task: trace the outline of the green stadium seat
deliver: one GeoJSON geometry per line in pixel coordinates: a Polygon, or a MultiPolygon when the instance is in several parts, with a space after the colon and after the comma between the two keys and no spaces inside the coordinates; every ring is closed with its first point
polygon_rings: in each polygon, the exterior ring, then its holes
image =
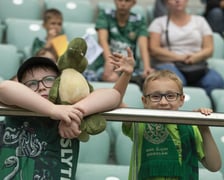
{"type": "Polygon", "coordinates": [[[211,100],[210,99],[206,93],[204,89],[197,87],[184,87],[185,100],[184,105],[179,110],[190,111],[201,108],[202,107],[212,108],[211,100]]]}
{"type": "Polygon", "coordinates": [[[30,19],[41,19],[42,15],[42,12],[43,8],[41,2],[38,0],[1,0],[0,3],[0,19],[4,20],[3,21],[3,22],[8,18],[13,18],[30,19]]]}
{"type": "Polygon", "coordinates": [[[14,45],[6,44],[0,44],[0,77],[1,77],[6,80],[6,79],[10,79],[16,74],[18,67],[19,69],[20,63],[20,57],[17,51],[17,49],[14,45]]]}
{"type": "Polygon", "coordinates": [[[224,164],[223,166],[224,158],[224,127],[210,127],[211,132],[216,143],[220,152],[222,163],[222,165],[220,171],[222,174],[223,176],[224,174],[224,164]]]}
{"type": "Polygon", "coordinates": [[[220,113],[224,113],[224,104],[223,106],[224,102],[224,90],[222,89],[214,89],[211,93],[211,97],[215,107],[215,112],[220,113]]]}
{"type": "Polygon", "coordinates": [[[208,66],[213,69],[217,71],[223,78],[224,80],[224,73],[223,69],[224,65],[224,58],[222,59],[211,58],[206,62],[208,62],[208,66]]]}
{"type": "Polygon", "coordinates": [[[90,136],[90,138],[88,142],[80,142],[80,146],[79,157],[78,161],[81,163],[86,163],[103,164],[107,164],[109,159],[110,147],[110,138],[108,133],[106,132],[108,131],[103,131],[103,132],[96,135],[90,136]]]}
{"type": "MultiPolygon", "coordinates": [[[[100,164],[95,164],[79,163],[77,168],[76,179],[77,180],[117,180],[128,180],[129,166],[114,165],[106,164],[108,165],[100,164]]],[[[100,154],[99,155],[100,157],[100,154]]]]}
{"type": "Polygon", "coordinates": [[[6,43],[15,45],[18,49],[20,51],[24,51],[24,48],[28,46],[28,47],[32,46],[34,39],[37,37],[44,39],[46,34],[46,32],[42,26],[42,21],[40,20],[32,20],[20,19],[8,18],[10,19],[6,19],[6,43]]]}
{"type": "MultiPolygon", "coordinates": [[[[63,15],[63,19],[64,21],[75,22],[88,22],[88,23],[92,22],[92,23],[94,22],[95,10],[91,2],[90,1],[76,0],[46,0],[45,3],[47,9],[51,8],[55,8],[61,11],[63,15]]],[[[75,32],[75,29],[74,30],[75,32]]]]}
{"type": "Polygon", "coordinates": [[[224,50],[223,52],[224,48],[224,40],[221,36],[220,34],[213,32],[213,39],[214,45],[214,49],[213,53],[212,58],[224,59],[224,50]]]}
{"type": "Polygon", "coordinates": [[[93,23],[88,23],[72,22],[64,22],[63,26],[64,32],[67,36],[68,40],[71,40],[76,37],[82,37],[87,34],[91,35],[92,36],[97,40],[97,34],[95,28],[95,24],[93,23]]]}
{"type": "Polygon", "coordinates": [[[133,143],[130,138],[125,135],[124,135],[122,131],[120,131],[120,132],[117,136],[115,144],[115,155],[116,163],[119,165],[129,165],[130,163],[131,157],[132,145],[133,143]]]}
{"type": "Polygon", "coordinates": [[[214,172],[212,172],[204,168],[199,168],[199,180],[223,180],[223,176],[221,172],[220,171],[214,172]]]}

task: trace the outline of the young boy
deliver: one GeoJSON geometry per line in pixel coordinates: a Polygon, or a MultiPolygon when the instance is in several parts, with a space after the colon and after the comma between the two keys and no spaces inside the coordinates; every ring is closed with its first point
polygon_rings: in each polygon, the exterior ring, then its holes
{"type": "MultiPolygon", "coordinates": [[[[214,140],[210,132],[209,127],[205,126],[178,125],[174,124],[139,123],[137,129],[138,132],[133,133],[133,123],[123,123],[123,132],[133,140],[136,136],[138,134],[137,142],[138,140],[137,155],[137,170],[134,172],[130,170],[129,179],[133,176],[138,178],[138,180],[180,180],[178,179],[187,180],[198,180],[198,159],[204,166],[204,167],[211,171],[216,171],[220,169],[221,163],[220,155],[214,140]]],[[[184,104],[184,98],[183,89],[181,80],[172,72],[165,70],[157,71],[151,74],[146,78],[144,83],[142,101],[145,109],[172,110],[176,110],[184,104]]],[[[196,110],[203,114],[208,115],[213,111],[211,109],[203,108],[196,110]]],[[[133,158],[131,162],[135,162],[133,158]]]]}
{"type": "Polygon", "coordinates": [[[79,142],[76,138],[80,133],[79,126],[83,117],[97,112],[101,112],[115,108],[119,106],[132,73],[134,65],[134,58],[129,48],[128,50],[128,57],[123,57],[118,54],[110,56],[113,64],[117,67],[116,71],[121,71],[123,72],[113,88],[109,89],[102,89],[96,90],[84,99],[73,105],[55,105],[47,100],[49,91],[55,79],[59,73],[57,67],[53,61],[49,59],[41,57],[32,57],[24,62],[18,71],[17,76],[20,83],[12,81],[5,81],[0,84],[0,102],[9,105],[13,105],[33,111],[51,117],[51,119],[47,117],[8,117],[5,122],[5,130],[1,138],[4,142],[0,148],[0,179],[13,179],[17,180],[24,179],[51,179],[55,180],[64,179],[75,179],[79,148],[79,142]],[[62,137],[58,134],[60,133],[62,137]]]}
{"type": "Polygon", "coordinates": [[[46,37],[44,40],[37,38],[34,41],[32,47],[31,54],[34,56],[38,55],[49,56],[54,57],[53,61],[54,60],[56,61],[58,57],[57,54],[52,45],[52,39],[62,34],[63,17],[60,11],[52,8],[53,9],[48,9],[44,12],[43,19],[43,26],[46,31],[46,37]]]}
{"type": "Polygon", "coordinates": [[[136,58],[136,63],[135,72],[139,75],[147,76],[152,70],[150,64],[150,60],[148,51],[147,38],[148,36],[146,22],[144,18],[141,15],[130,12],[131,8],[136,4],[136,0],[114,0],[116,10],[110,9],[100,10],[96,22],[96,27],[98,35],[99,44],[103,47],[103,53],[89,68],[97,72],[100,80],[113,82],[117,80],[119,76],[116,72],[113,71],[114,66],[109,63],[108,54],[111,54],[111,52],[118,52],[124,55],[126,54],[126,48],[130,46],[136,57],[136,53],[137,45],[138,44],[144,68],[142,73],[140,66],[140,60],[136,58]]]}

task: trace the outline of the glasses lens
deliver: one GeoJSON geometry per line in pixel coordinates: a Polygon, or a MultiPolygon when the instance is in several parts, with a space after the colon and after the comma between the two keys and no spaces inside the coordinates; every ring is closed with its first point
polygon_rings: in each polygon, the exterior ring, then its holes
{"type": "Polygon", "coordinates": [[[156,102],[160,101],[161,99],[161,95],[159,94],[152,94],[149,96],[151,101],[156,102]]]}
{"type": "Polygon", "coordinates": [[[177,99],[178,95],[177,93],[168,93],[170,94],[166,94],[165,96],[168,102],[169,101],[175,101],[177,99]]]}
{"type": "Polygon", "coordinates": [[[31,89],[35,91],[37,90],[38,86],[38,84],[39,82],[35,80],[31,80],[25,83],[24,84],[31,89]]]}
{"type": "Polygon", "coordinates": [[[47,76],[43,78],[42,81],[45,87],[49,88],[52,87],[56,77],[52,76],[47,76]]]}

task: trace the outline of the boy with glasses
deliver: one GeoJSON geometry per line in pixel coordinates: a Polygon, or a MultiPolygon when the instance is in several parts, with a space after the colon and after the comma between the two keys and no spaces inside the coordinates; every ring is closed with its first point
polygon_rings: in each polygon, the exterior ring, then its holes
{"type": "MultiPolygon", "coordinates": [[[[198,160],[204,165],[204,167],[211,171],[218,171],[221,166],[220,154],[209,129],[207,126],[196,126],[186,125],[168,124],[146,123],[139,123],[135,132],[133,123],[124,122],[122,126],[122,131],[134,141],[133,148],[137,156],[135,160],[133,155],[131,162],[137,161],[135,167],[137,167],[134,171],[130,168],[129,180],[131,180],[133,176],[139,180],[198,180],[198,160]],[[135,145],[137,146],[135,150],[135,145]]],[[[185,97],[183,93],[182,81],[173,73],[167,70],[162,70],[160,71],[156,71],[148,76],[145,80],[143,87],[143,92],[142,101],[145,109],[176,110],[183,105],[185,97]]],[[[213,110],[206,108],[199,108],[197,111],[207,116],[211,114],[213,110]]],[[[134,167],[132,163],[130,167],[134,167]]]]}
{"type": "Polygon", "coordinates": [[[5,81],[0,84],[0,102],[9,105],[13,105],[43,114],[48,117],[39,117],[21,116],[7,117],[5,121],[5,129],[0,135],[2,142],[0,146],[0,179],[10,179],[19,180],[24,179],[28,180],[33,179],[50,179],[54,180],[65,179],[75,179],[76,169],[78,160],[79,144],[77,137],[80,133],[79,127],[83,117],[94,113],[106,111],[118,107],[121,102],[132,73],[134,65],[134,58],[129,48],[128,51],[128,56],[124,57],[119,54],[110,55],[111,62],[117,67],[115,71],[121,71],[122,73],[113,88],[103,89],[98,89],[94,91],[74,105],[55,105],[48,100],[48,95],[51,87],[55,79],[60,73],[55,63],[50,59],[42,57],[32,57],[25,61],[18,70],[17,77],[20,83],[12,81],[5,81]]]}

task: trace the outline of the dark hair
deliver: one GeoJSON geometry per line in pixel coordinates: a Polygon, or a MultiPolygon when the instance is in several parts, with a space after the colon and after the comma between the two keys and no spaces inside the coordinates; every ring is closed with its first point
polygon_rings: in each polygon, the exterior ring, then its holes
{"type": "Polygon", "coordinates": [[[58,76],[60,73],[60,72],[57,66],[54,61],[48,58],[44,57],[32,57],[28,59],[20,66],[20,67],[17,72],[17,77],[19,82],[21,82],[25,73],[29,71],[33,72],[31,71],[35,68],[51,69],[57,73],[58,76]]]}

